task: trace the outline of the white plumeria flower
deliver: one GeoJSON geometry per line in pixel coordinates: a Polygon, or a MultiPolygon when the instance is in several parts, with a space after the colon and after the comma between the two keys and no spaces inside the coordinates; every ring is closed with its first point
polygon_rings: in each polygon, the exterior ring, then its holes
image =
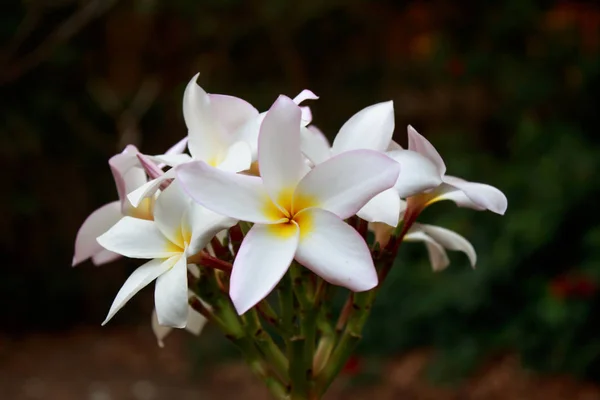
{"type": "Polygon", "coordinates": [[[262,124],[258,140],[258,159],[261,177],[236,174],[221,171],[201,162],[187,164],[177,168],[178,180],[193,199],[213,211],[254,224],[244,239],[234,262],[230,283],[230,296],[239,314],[243,314],[266,296],[280,280],[294,259],[332,284],[344,286],[354,291],[366,291],[377,285],[377,274],[368,248],[362,237],[342,220],[353,215],[374,195],[393,186],[400,169],[398,164],[377,152],[362,150],[343,153],[309,170],[303,159],[300,147],[301,109],[290,99],[281,95],[268,112],[262,124]]]}
{"type": "Polygon", "coordinates": [[[446,167],[444,162],[440,155],[432,144],[409,125],[408,128],[409,150],[415,151],[429,159],[435,165],[442,179],[443,183],[432,190],[413,196],[408,199],[407,217],[415,218],[422,209],[435,202],[443,200],[451,200],[461,207],[465,207],[477,210],[489,210],[495,213],[503,215],[507,208],[507,198],[501,191],[494,187],[483,183],[471,182],[452,176],[446,174],[446,167]]]}
{"type": "Polygon", "coordinates": [[[173,182],[159,195],[154,208],[154,220],[150,221],[129,217],[124,217],[97,240],[104,248],[127,257],[151,260],[138,268],[131,274],[118,293],[103,324],[105,324],[140,290],[156,279],[155,296],[155,304],[159,325],[181,328],[186,326],[188,315],[187,257],[201,251],[216,233],[234,225],[237,221],[214,213],[194,203],[181,189],[177,182],[173,182]]]}
{"type": "MultiPolygon", "coordinates": [[[[416,223],[411,226],[403,238],[403,241],[414,242],[424,242],[426,246],[433,271],[442,271],[451,263],[445,250],[460,251],[466,254],[472,267],[475,267],[477,256],[474,248],[470,242],[462,236],[451,230],[442,227],[431,225],[416,223]]],[[[383,247],[387,245],[394,228],[382,223],[370,224],[370,228],[375,234],[375,240],[383,247]]]]}
{"type": "MultiPolygon", "coordinates": [[[[200,334],[208,321],[205,317],[190,307],[188,307],[188,317],[185,329],[189,332],[197,336],[200,334]]],[[[151,325],[153,332],[156,336],[159,347],[164,347],[164,339],[172,332],[172,327],[160,325],[156,311],[157,310],[153,310],[151,318],[151,325]]],[[[188,290],[188,296],[196,296],[192,291],[188,290]]],[[[208,309],[209,305],[205,304],[205,305],[208,309]]]]}
{"type": "Polygon", "coordinates": [[[305,142],[305,154],[316,164],[320,163],[335,155],[351,150],[366,149],[382,152],[400,164],[402,171],[397,180],[394,187],[379,194],[366,204],[356,215],[370,222],[383,222],[391,226],[396,226],[401,209],[401,199],[435,187],[442,183],[441,177],[435,165],[426,157],[414,151],[399,149],[394,146],[390,147],[394,128],[394,110],[392,101],[388,101],[369,106],[355,114],[344,124],[336,136],[330,149],[325,136],[312,126],[312,135],[305,142]]]}
{"type": "MultiPolygon", "coordinates": [[[[168,154],[151,157],[156,161],[174,167],[192,161],[204,161],[210,165],[226,171],[238,172],[249,169],[252,159],[251,144],[240,138],[236,134],[247,122],[256,120],[258,112],[253,106],[241,99],[231,96],[206,93],[196,82],[199,74],[196,74],[189,82],[184,92],[183,101],[183,115],[188,130],[187,145],[191,156],[186,154],[168,154]]],[[[152,195],[161,185],[164,181],[175,178],[175,172],[173,168],[130,193],[128,197],[132,204],[137,205],[145,198],[152,195]]]]}
{"type": "Polygon", "coordinates": [[[105,232],[124,216],[132,216],[144,219],[152,219],[153,199],[150,198],[134,207],[127,199],[127,193],[146,183],[146,175],[141,168],[136,167],[139,163],[137,157],[138,151],[135,146],[130,145],[125,148],[123,152],[110,158],[109,163],[117,189],[119,200],[107,204],[94,211],[83,223],[77,234],[73,262],[74,266],[90,258],[96,266],[107,263],[119,257],[119,255],[105,249],[97,243],[96,238],[105,232]]]}

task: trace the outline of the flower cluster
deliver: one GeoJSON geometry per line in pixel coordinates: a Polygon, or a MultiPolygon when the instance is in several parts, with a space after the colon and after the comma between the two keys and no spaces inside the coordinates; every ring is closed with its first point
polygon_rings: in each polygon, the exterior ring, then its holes
{"type": "Polygon", "coordinates": [[[336,359],[336,352],[343,347],[344,331],[351,337],[361,328],[373,296],[360,297],[358,293],[374,293],[387,275],[402,241],[424,241],[434,270],[441,270],[450,263],[445,249],[465,252],[474,267],[477,255],[468,240],[454,232],[437,226],[415,223],[422,209],[439,200],[452,200],[459,206],[503,214],[508,204],[505,196],[496,188],[446,175],[446,166],[434,146],[409,125],[407,150],[393,141],[394,113],[392,101],[372,105],[356,113],[342,126],[331,145],[322,132],[313,125],[310,109],[300,103],[318,98],[307,89],[293,99],[280,95],[267,112],[260,113],[244,100],[232,96],[207,94],[197,83],[197,74],[186,87],[183,98],[183,114],[189,135],[162,155],[143,155],[132,145],[109,160],[120,200],[101,207],[89,216],[77,235],[73,265],[90,258],[97,266],[122,256],[149,260],[130,275],[117,295],[106,318],[105,324],[141,289],[156,280],[153,326],[160,343],[171,327],[200,331],[207,317],[226,332],[248,356],[256,345],[276,371],[276,379],[284,389],[271,386],[274,395],[305,390],[298,380],[314,378],[324,389],[343,366],[347,351],[336,359]],[[285,340],[288,356],[284,357],[274,343],[264,338],[251,345],[241,339],[262,323],[258,315],[274,326],[285,340]],[[335,327],[320,311],[327,307],[328,295],[338,285],[353,292],[335,327]],[[265,299],[277,287],[281,297],[278,314],[265,299]],[[294,338],[302,337],[303,361],[294,363],[294,338]],[[368,229],[374,232],[374,241],[367,243],[368,229]],[[295,364],[307,369],[294,375],[295,364]],[[321,337],[316,349],[317,323],[321,337]]]}

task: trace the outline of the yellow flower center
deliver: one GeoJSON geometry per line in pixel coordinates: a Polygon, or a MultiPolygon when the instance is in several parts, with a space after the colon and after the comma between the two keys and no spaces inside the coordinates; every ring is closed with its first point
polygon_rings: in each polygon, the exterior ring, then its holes
{"type": "Polygon", "coordinates": [[[315,199],[309,196],[299,195],[294,196],[294,188],[286,188],[280,192],[277,198],[277,203],[279,207],[269,198],[265,198],[265,206],[264,210],[269,219],[281,222],[268,226],[272,233],[282,238],[288,238],[296,233],[296,229],[300,229],[300,238],[305,237],[312,229],[313,222],[310,214],[302,211],[311,207],[316,207],[317,203],[315,199]]]}

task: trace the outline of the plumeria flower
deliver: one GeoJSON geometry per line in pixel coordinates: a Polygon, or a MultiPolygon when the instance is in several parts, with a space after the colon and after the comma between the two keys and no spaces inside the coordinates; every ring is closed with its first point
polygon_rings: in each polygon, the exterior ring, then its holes
{"type": "Polygon", "coordinates": [[[502,216],[507,208],[507,198],[501,191],[494,187],[486,184],[467,181],[450,175],[446,175],[446,166],[440,155],[431,143],[416,131],[412,126],[408,126],[409,149],[426,157],[435,165],[444,183],[432,190],[412,196],[407,199],[407,208],[405,218],[405,222],[414,220],[423,209],[433,203],[443,200],[452,200],[459,206],[479,210],[489,210],[502,216]]]}
{"type": "MultiPolygon", "coordinates": [[[[442,227],[431,225],[415,223],[410,228],[404,236],[402,241],[413,242],[424,242],[427,249],[430,262],[434,271],[441,271],[448,267],[450,263],[446,250],[460,251],[466,254],[472,267],[475,267],[477,256],[474,248],[470,242],[462,236],[451,230],[442,227]]],[[[388,225],[383,223],[370,224],[370,228],[375,234],[375,239],[382,247],[386,246],[394,229],[388,225]]]]}
{"type": "Polygon", "coordinates": [[[194,203],[181,189],[177,182],[173,182],[159,195],[155,205],[153,221],[129,217],[124,217],[104,234],[97,239],[100,245],[109,250],[130,258],[151,259],[131,274],[118,293],[103,324],[105,324],[140,290],[156,279],[155,294],[155,305],[159,325],[181,328],[186,326],[188,318],[187,258],[203,249],[215,234],[234,225],[237,221],[214,213],[194,203]]]}
{"type": "Polygon", "coordinates": [[[356,215],[370,222],[383,222],[391,226],[396,226],[401,209],[401,199],[435,187],[442,183],[441,177],[435,165],[426,157],[414,151],[401,149],[393,146],[392,137],[394,129],[394,110],[392,100],[367,107],[354,115],[341,127],[330,149],[325,136],[312,126],[312,135],[309,140],[305,140],[306,155],[316,164],[323,162],[331,157],[350,150],[365,149],[373,150],[384,153],[389,157],[401,165],[401,172],[394,187],[377,195],[362,208],[356,215]]]}
{"type": "MultiPolygon", "coordinates": [[[[189,332],[197,336],[201,333],[208,321],[205,317],[190,307],[188,305],[188,317],[185,329],[189,332]]],[[[168,326],[164,326],[159,323],[156,310],[153,310],[151,318],[151,327],[157,339],[159,347],[164,347],[164,339],[172,332],[172,328],[168,326]]],[[[188,296],[196,296],[192,291],[188,290],[188,296]]],[[[209,307],[206,303],[205,307],[209,307]]]]}
{"type": "Polygon", "coordinates": [[[90,258],[96,266],[109,262],[121,256],[103,248],[97,243],[96,238],[105,232],[125,215],[148,220],[153,219],[153,199],[150,198],[134,207],[127,199],[127,193],[146,183],[146,176],[143,170],[137,167],[138,161],[137,157],[138,149],[134,146],[130,145],[125,148],[123,152],[110,158],[109,164],[116,184],[119,200],[107,204],[94,211],[83,223],[77,234],[73,262],[74,266],[90,258]]]}
{"type": "MultiPolygon", "coordinates": [[[[203,161],[222,170],[236,172],[247,170],[251,163],[251,145],[244,140],[238,138],[236,134],[247,122],[256,120],[258,112],[253,106],[241,99],[231,96],[206,93],[196,82],[199,74],[196,74],[188,84],[184,92],[183,101],[183,115],[188,130],[187,145],[191,156],[186,154],[168,154],[151,157],[156,161],[174,167],[192,161],[203,161]]],[[[137,205],[145,198],[155,193],[164,181],[175,178],[175,170],[172,168],[165,173],[133,191],[128,197],[132,204],[137,205]]]]}
{"type": "Polygon", "coordinates": [[[300,143],[301,109],[290,99],[281,95],[265,116],[258,138],[258,160],[261,177],[236,174],[219,170],[202,162],[184,164],[177,169],[178,180],[193,199],[215,212],[254,224],[244,239],[234,262],[230,283],[230,296],[238,313],[243,314],[266,296],[280,280],[294,259],[330,283],[343,286],[355,291],[366,291],[377,285],[377,276],[368,247],[360,235],[342,220],[353,215],[373,196],[393,186],[399,173],[399,165],[380,153],[364,150],[346,152],[316,166],[312,170],[304,163],[300,143]]]}

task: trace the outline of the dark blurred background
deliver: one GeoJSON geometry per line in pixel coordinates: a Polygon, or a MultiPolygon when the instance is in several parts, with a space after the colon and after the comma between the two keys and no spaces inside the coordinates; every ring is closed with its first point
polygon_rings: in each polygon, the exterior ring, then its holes
{"type": "Polygon", "coordinates": [[[115,294],[137,262],[120,261],[97,268],[89,263],[70,269],[75,233],[89,212],[117,197],[106,160],[131,142],[147,153],[159,153],[187,134],[180,109],[184,86],[197,71],[206,91],[240,96],[265,111],[279,94],[293,96],[307,87],[322,97],[311,104],[315,122],[331,139],[348,117],[368,105],[393,98],[396,112],[396,139],[404,145],[409,122],[433,142],[445,159],[450,174],[498,186],[510,200],[505,217],[438,204],[425,211],[420,220],[454,229],[472,241],[479,255],[477,271],[471,271],[463,254],[451,254],[452,266],[441,274],[431,272],[423,245],[408,245],[379,298],[357,355],[347,367],[330,398],[435,399],[600,399],[595,382],[600,382],[600,239],[599,184],[600,2],[532,0],[481,1],[253,0],[78,0],[4,1],[0,15],[0,116],[0,161],[3,189],[0,199],[0,247],[3,273],[0,278],[0,399],[195,399],[262,398],[265,394],[238,363],[234,350],[210,327],[196,340],[179,331],[167,339],[165,350],[157,348],[149,324],[152,289],[135,298],[106,328],[99,327],[115,294]]]}

